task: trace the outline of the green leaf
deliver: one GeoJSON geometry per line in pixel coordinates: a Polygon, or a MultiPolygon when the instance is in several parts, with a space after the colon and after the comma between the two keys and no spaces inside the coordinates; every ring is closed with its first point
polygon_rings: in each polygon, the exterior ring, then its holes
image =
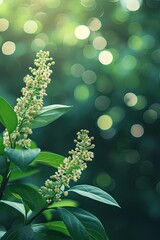
{"type": "Polygon", "coordinates": [[[0,155],[3,155],[4,157],[4,148],[5,148],[3,144],[3,138],[0,134],[0,155]]]}
{"type": "Polygon", "coordinates": [[[61,105],[55,104],[57,105],[50,105],[42,108],[36,116],[32,122],[31,129],[42,127],[47,125],[51,123],[56,120],[64,114],[69,110],[71,109],[71,106],[61,105]]]}
{"type": "Polygon", "coordinates": [[[2,226],[0,224],[0,240],[5,233],[6,233],[6,229],[2,226]]]}
{"type": "Polygon", "coordinates": [[[59,202],[55,202],[48,206],[48,208],[52,208],[63,207],[67,207],[65,206],[70,207],[77,207],[78,205],[78,203],[76,201],[68,199],[64,199],[66,200],[62,200],[59,202]]]}
{"type": "Polygon", "coordinates": [[[28,185],[22,184],[12,184],[7,187],[7,191],[13,194],[17,194],[21,197],[23,201],[32,211],[37,212],[42,209],[46,206],[46,202],[36,189],[28,185]]]}
{"type": "Polygon", "coordinates": [[[70,234],[72,239],[75,240],[89,240],[89,236],[87,231],[84,226],[79,220],[78,218],[74,216],[75,215],[71,213],[71,212],[66,209],[62,208],[58,208],[57,211],[59,214],[61,218],[65,224],[70,234]]]}
{"type": "Polygon", "coordinates": [[[33,224],[32,226],[33,230],[37,228],[41,228],[44,227],[48,229],[60,232],[66,235],[66,236],[70,236],[70,235],[67,229],[65,224],[61,221],[52,221],[54,222],[43,223],[37,224],[33,224]]]}
{"type": "Polygon", "coordinates": [[[94,240],[108,240],[107,236],[106,235],[105,230],[102,224],[97,217],[90,213],[82,209],[78,208],[72,208],[70,207],[66,209],[73,214],[83,225],[86,229],[88,233],[89,237],[89,239],[94,240]]]}
{"type": "Polygon", "coordinates": [[[35,240],[39,238],[36,238],[36,236],[34,232],[30,226],[16,225],[18,226],[15,226],[8,231],[7,232],[1,239],[2,240],[35,240]]]}
{"type": "Polygon", "coordinates": [[[5,150],[6,154],[10,161],[17,165],[20,169],[24,171],[25,170],[26,170],[29,164],[36,158],[40,151],[40,149],[39,148],[33,149],[19,149],[5,148],[5,150]]]}
{"type": "Polygon", "coordinates": [[[24,172],[23,172],[17,168],[13,170],[10,177],[10,181],[14,181],[28,177],[35,174],[39,172],[39,171],[38,169],[34,169],[32,168],[28,169],[24,172]]]}
{"type": "Polygon", "coordinates": [[[60,164],[62,164],[65,157],[54,153],[48,152],[40,152],[36,158],[35,158],[34,162],[42,164],[51,166],[55,168],[58,168],[60,164]]]}
{"type": "Polygon", "coordinates": [[[2,156],[0,154],[0,174],[3,174],[5,170],[7,163],[6,164],[6,159],[2,156]]]}
{"type": "MultiPolygon", "coordinates": [[[[32,228],[35,233],[37,234],[38,238],[35,239],[40,240],[52,240],[50,239],[57,240],[64,240],[64,234],[63,236],[60,232],[58,233],[57,231],[47,228],[43,223],[41,224],[32,224],[32,228]]],[[[67,238],[68,240],[71,238],[67,238]]]]}
{"type": "Polygon", "coordinates": [[[0,203],[3,203],[15,209],[20,212],[24,217],[25,215],[25,209],[23,204],[16,202],[9,201],[3,200],[1,200],[0,203]]]}
{"type": "Polygon", "coordinates": [[[6,100],[1,97],[0,98],[0,121],[3,125],[7,129],[9,133],[13,132],[17,126],[18,123],[17,116],[13,109],[6,100]]]}
{"type": "Polygon", "coordinates": [[[0,184],[2,182],[3,178],[0,174],[0,184]]]}
{"type": "Polygon", "coordinates": [[[92,199],[103,203],[115,206],[120,207],[113,197],[111,196],[107,193],[99,188],[93,186],[87,185],[77,185],[73,187],[68,190],[68,192],[71,191],[76,192],[76,193],[81,195],[92,199]]]}

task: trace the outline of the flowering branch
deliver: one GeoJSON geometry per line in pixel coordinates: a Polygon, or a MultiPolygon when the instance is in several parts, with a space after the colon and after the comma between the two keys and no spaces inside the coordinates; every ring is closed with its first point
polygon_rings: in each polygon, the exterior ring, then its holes
{"type": "Polygon", "coordinates": [[[32,134],[31,124],[34,118],[42,107],[43,105],[43,97],[47,95],[46,92],[47,85],[51,82],[50,76],[53,70],[50,70],[51,65],[55,64],[54,63],[52,58],[49,58],[49,52],[47,51],[41,51],[37,53],[36,57],[37,57],[34,61],[34,66],[35,64],[36,68],[31,68],[30,66],[29,70],[31,71],[32,75],[27,75],[24,79],[26,86],[22,88],[22,95],[21,97],[17,99],[17,104],[14,109],[17,115],[18,119],[18,125],[14,132],[9,135],[8,131],[6,130],[5,129],[4,136],[4,146],[6,147],[10,147],[14,148],[17,146],[21,146],[27,148],[30,146],[31,141],[28,137],[29,134],[32,134]]]}
{"type": "Polygon", "coordinates": [[[40,193],[46,200],[49,204],[53,202],[54,201],[61,201],[61,197],[62,193],[66,196],[69,194],[66,190],[65,192],[65,187],[69,188],[70,186],[70,182],[72,179],[75,183],[79,179],[81,175],[83,170],[84,170],[88,167],[87,166],[86,162],[91,161],[93,161],[92,160],[94,156],[93,152],[89,150],[94,148],[94,144],[90,143],[93,139],[93,137],[90,138],[88,135],[89,131],[85,130],[81,130],[81,131],[77,133],[77,139],[75,140],[76,146],[75,150],[68,151],[71,156],[70,156],[64,159],[63,164],[60,165],[54,175],[50,176],[50,179],[46,179],[45,186],[42,186],[39,191],[40,193]]]}

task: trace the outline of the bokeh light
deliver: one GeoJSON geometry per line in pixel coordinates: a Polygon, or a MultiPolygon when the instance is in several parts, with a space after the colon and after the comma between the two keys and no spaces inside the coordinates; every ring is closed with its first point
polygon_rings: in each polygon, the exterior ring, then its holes
{"type": "Polygon", "coordinates": [[[89,37],[90,33],[90,31],[88,27],[84,25],[80,25],[78,26],[77,26],[74,32],[75,35],[77,39],[83,40],[89,37]]]}
{"type": "Polygon", "coordinates": [[[8,29],[9,25],[9,21],[8,20],[4,18],[0,18],[0,32],[6,31],[8,29]]]}
{"type": "Polygon", "coordinates": [[[133,93],[126,93],[124,97],[124,101],[127,106],[132,107],[136,105],[138,100],[137,101],[137,96],[133,93]]]}
{"type": "Polygon", "coordinates": [[[80,2],[82,6],[90,10],[93,10],[96,6],[96,1],[94,0],[81,0],[81,2],[80,2]]]}
{"type": "Polygon", "coordinates": [[[43,50],[44,49],[46,45],[43,39],[39,38],[35,38],[32,43],[31,46],[32,50],[36,52],[40,50],[43,50]]]}
{"type": "Polygon", "coordinates": [[[93,18],[89,19],[89,21],[88,26],[91,31],[97,31],[101,28],[102,24],[100,20],[97,18],[93,18]]]}
{"type": "Polygon", "coordinates": [[[38,25],[35,21],[31,20],[27,20],[29,21],[26,21],[23,28],[25,32],[29,34],[33,34],[36,33],[37,29],[38,31],[38,25]]]}
{"type": "Polygon", "coordinates": [[[100,96],[96,98],[95,103],[95,108],[96,106],[97,110],[102,111],[106,110],[109,106],[110,104],[110,99],[108,97],[104,96],[100,96]]]}
{"type": "Polygon", "coordinates": [[[97,77],[95,72],[91,70],[85,70],[87,71],[83,72],[82,77],[83,81],[87,84],[92,84],[96,82],[97,77]]]}
{"type": "Polygon", "coordinates": [[[2,53],[5,55],[11,55],[15,52],[16,48],[16,47],[15,43],[11,41],[9,41],[5,42],[2,46],[2,53]]]}
{"type": "Polygon", "coordinates": [[[136,164],[139,160],[140,162],[140,155],[138,151],[133,149],[128,149],[126,150],[125,150],[124,154],[126,162],[130,164],[136,164]]]}
{"type": "Polygon", "coordinates": [[[123,7],[130,11],[137,11],[140,7],[140,1],[142,0],[120,0],[121,3],[123,7]]]}
{"type": "Polygon", "coordinates": [[[82,102],[87,100],[88,99],[90,95],[89,90],[87,86],[83,84],[79,85],[75,88],[74,92],[74,96],[77,101],[82,101],[82,102]]]}
{"type": "Polygon", "coordinates": [[[98,36],[99,37],[95,37],[93,41],[93,47],[97,50],[102,50],[106,47],[107,43],[106,39],[104,37],[98,36]]]}
{"type": "Polygon", "coordinates": [[[103,65],[107,65],[111,64],[113,60],[113,56],[111,52],[106,50],[101,52],[100,52],[99,56],[99,60],[103,65]]]}
{"type": "Polygon", "coordinates": [[[123,57],[122,62],[123,67],[127,70],[131,70],[135,68],[137,64],[137,61],[135,57],[131,55],[127,55],[123,57]]]}
{"type": "Polygon", "coordinates": [[[135,109],[140,110],[144,109],[147,105],[147,100],[145,96],[141,95],[137,95],[137,102],[135,106],[134,105],[135,109]]]}
{"type": "Polygon", "coordinates": [[[97,123],[98,127],[102,130],[106,130],[110,129],[113,123],[112,118],[108,115],[103,115],[99,117],[97,121],[97,123]]]}
{"type": "Polygon", "coordinates": [[[126,6],[128,10],[132,11],[136,11],[140,8],[140,4],[138,0],[126,0],[126,6]]]}
{"type": "Polygon", "coordinates": [[[111,179],[110,175],[104,172],[103,174],[103,172],[101,173],[98,175],[97,175],[96,179],[95,179],[98,186],[102,188],[104,188],[108,187],[111,183],[112,179],[111,179]]]}
{"type": "Polygon", "coordinates": [[[142,125],[138,124],[134,124],[133,126],[132,124],[131,131],[130,129],[132,136],[135,136],[133,137],[138,138],[142,137],[144,133],[144,129],[142,125]]]}
{"type": "Polygon", "coordinates": [[[81,77],[85,70],[84,66],[82,64],[76,63],[73,65],[72,65],[71,69],[71,73],[73,76],[78,78],[81,77]]]}
{"type": "Polygon", "coordinates": [[[143,118],[146,123],[150,123],[150,124],[155,122],[157,120],[158,116],[156,111],[152,109],[148,109],[150,110],[146,110],[143,115],[143,118]]]}

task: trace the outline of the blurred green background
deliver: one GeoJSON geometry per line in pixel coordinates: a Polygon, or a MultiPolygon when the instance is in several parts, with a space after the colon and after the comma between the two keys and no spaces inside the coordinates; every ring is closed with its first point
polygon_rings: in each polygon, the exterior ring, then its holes
{"type": "MultiPolygon", "coordinates": [[[[23,84],[22,78],[29,73],[28,67],[33,65],[33,60],[37,51],[41,49],[49,50],[56,63],[52,77],[53,80],[48,89],[48,95],[45,100],[45,105],[57,103],[73,105],[72,110],[56,122],[42,129],[34,131],[33,138],[41,148],[64,155],[72,148],[76,132],[82,128],[87,128],[95,138],[95,160],[89,166],[79,183],[93,184],[103,189],[112,195],[121,205],[120,209],[93,202],[88,199],[79,198],[82,207],[98,216],[103,223],[111,240],[155,240],[159,239],[160,209],[160,104],[160,0],[154,0],[12,0],[0,0],[0,95],[5,98],[14,106],[23,84]]],[[[48,170],[44,168],[43,173],[31,180],[41,186],[48,175],[48,170]]]]}

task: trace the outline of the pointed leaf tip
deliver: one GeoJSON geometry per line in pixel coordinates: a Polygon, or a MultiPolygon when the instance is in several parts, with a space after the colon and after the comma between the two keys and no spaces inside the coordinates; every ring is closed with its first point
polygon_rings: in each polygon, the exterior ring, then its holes
{"type": "Polygon", "coordinates": [[[78,194],[89,198],[106,204],[115,206],[120,207],[119,205],[113,197],[106,192],[97,187],[96,187],[89,185],[77,185],[73,187],[68,190],[68,191],[72,191],[77,193],[78,194]]]}

